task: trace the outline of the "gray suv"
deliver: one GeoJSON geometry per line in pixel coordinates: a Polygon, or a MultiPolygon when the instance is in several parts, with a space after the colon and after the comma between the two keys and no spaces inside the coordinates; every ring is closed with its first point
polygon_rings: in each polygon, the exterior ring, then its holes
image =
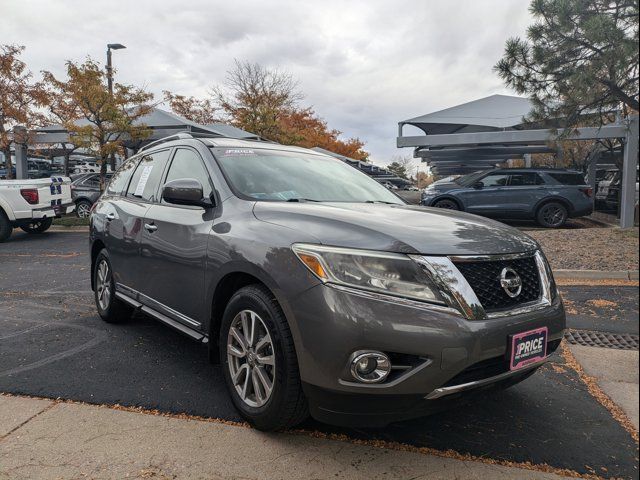
{"type": "Polygon", "coordinates": [[[336,424],[377,426],[450,408],[457,399],[491,387],[507,387],[531,375],[560,344],[565,326],[565,313],[548,264],[535,240],[506,225],[465,213],[409,205],[365,174],[338,160],[310,150],[264,142],[214,137],[200,138],[179,134],[148,146],[121,166],[94,207],[90,220],[92,286],[99,315],[107,322],[125,322],[134,308],[209,346],[210,360],[221,365],[231,398],[239,411],[255,428],[270,430],[294,426],[310,414],[318,420],[336,424]]]}
{"type": "Polygon", "coordinates": [[[434,184],[423,191],[421,205],[464,211],[489,217],[504,219],[535,220],[544,227],[553,228],[561,227],[570,218],[590,215],[593,210],[593,192],[581,173],[562,169],[498,169],[482,171],[459,177],[448,182],[434,184]]]}

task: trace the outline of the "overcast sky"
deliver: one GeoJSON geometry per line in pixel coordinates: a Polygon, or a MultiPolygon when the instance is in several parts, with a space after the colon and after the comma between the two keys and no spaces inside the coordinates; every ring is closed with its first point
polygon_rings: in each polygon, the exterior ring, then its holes
{"type": "Polygon", "coordinates": [[[205,96],[211,86],[222,81],[234,58],[288,70],[299,82],[307,103],[334,128],[363,140],[375,163],[388,164],[394,154],[411,155],[411,149],[397,150],[395,144],[398,121],[452,106],[495,93],[510,93],[492,71],[508,37],[523,34],[530,21],[527,0],[427,0],[405,1],[391,0],[333,1],[163,1],[72,1],[0,0],[0,43],[14,43],[27,46],[24,59],[35,73],[45,69],[62,75],[66,59],[81,61],[88,55],[103,62],[107,43],[123,43],[128,49],[114,52],[118,81],[144,86],[159,97],[164,89],[187,95],[205,96]]]}

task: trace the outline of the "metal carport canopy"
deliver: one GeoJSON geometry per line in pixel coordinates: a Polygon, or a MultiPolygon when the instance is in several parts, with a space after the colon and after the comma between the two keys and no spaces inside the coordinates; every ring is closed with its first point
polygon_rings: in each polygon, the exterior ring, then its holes
{"type": "Polygon", "coordinates": [[[436,112],[399,122],[397,144],[398,148],[415,147],[415,157],[420,157],[439,173],[461,173],[491,160],[502,161],[509,158],[519,158],[528,153],[550,152],[549,142],[554,140],[562,133],[565,139],[582,140],[620,138],[625,140],[620,223],[621,227],[632,227],[634,222],[635,183],[638,153],[638,115],[628,118],[625,122],[596,127],[580,127],[569,132],[560,132],[539,128],[539,125],[527,124],[524,119],[532,108],[530,101],[519,97],[500,95],[494,95],[436,112]],[[411,125],[423,131],[423,135],[403,136],[404,125],[411,125]],[[459,162],[458,169],[450,162],[453,157],[459,162]]]}

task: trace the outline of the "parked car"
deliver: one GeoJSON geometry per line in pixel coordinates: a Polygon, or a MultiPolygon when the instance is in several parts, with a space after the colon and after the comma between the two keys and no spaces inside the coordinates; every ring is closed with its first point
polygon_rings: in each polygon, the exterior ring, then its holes
{"type": "Polygon", "coordinates": [[[419,191],[421,190],[417,187],[413,185],[406,185],[408,186],[404,186],[402,189],[406,191],[419,191]]]}
{"type": "Polygon", "coordinates": [[[565,313],[548,264],[536,241],[510,226],[464,213],[409,205],[367,175],[334,158],[311,150],[265,142],[179,134],[151,144],[123,163],[94,207],[90,220],[91,285],[99,315],[107,322],[125,322],[134,308],[209,346],[210,359],[220,363],[232,401],[242,416],[259,429],[270,430],[294,426],[310,414],[318,420],[339,424],[377,426],[434,412],[479,389],[507,387],[530,376],[560,344],[565,326],[565,313]]]}
{"type": "Polygon", "coordinates": [[[619,174],[619,170],[616,168],[612,168],[606,170],[602,175],[596,186],[595,199],[598,204],[603,204],[606,200],[609,193],[609,187],[611,183],[619,174]]]}
{"type": "Polygon", "coordinates": [[[6,241],[10,236],[14,228],[19,228],[28,233],[35,234],[45,232],[51,225],[54,218],[73,211],[75,207],[71,200],[70,179],[66,177],[58,177],[47,179],[7,180],[0,180],[0,243],[6,241]]]}
{"type": "MultiPolygon", "coordinates": [[[[607,209],[617,210],[620,200],[622,183],[621,181],[622,177],[619,171],[616,171],[606,189],[606,195],[603,201],[607,209]]],[[[635,203],[638,204],[639,194],[639,180],[640,172],[636,169],[635,196],[635,203]]]]}
{"type": "Polygon", "coordinates": [[[98,173],[100,170],[100,166],[94,161],[77,161],[73,169],[73,173],[98,173]]]}
{"type": "MultiPolygon", "coordinates": [[[[76,213],[78,217],[83,218],[89,217],[91,209],[93,205],[100,195],[100,173],[89,173],[87,174],[82,174],[74,178],[71,187],[72,198],[76,206],[76,213]]],[[[107,172],[105,179],[109,181],[113,174],[107,172]]]]}
{"type": "Polygon", "coordinates": [[[544,227],[555,228],[561,227],[570,218],[588,215],[592,212],[592,188],[587,185],[581,173],[562,169],[493,169],[462,176],[450,182],[429,186],[422,195],[422,205],[462,211],[500,219],[530,219],[535,220],[544,227]]]}

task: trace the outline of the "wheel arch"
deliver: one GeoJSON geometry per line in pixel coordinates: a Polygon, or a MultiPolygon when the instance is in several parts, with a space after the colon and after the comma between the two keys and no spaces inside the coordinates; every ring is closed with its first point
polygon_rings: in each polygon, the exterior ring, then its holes
{"type": "Polygon", "coordinates": [[[209,356],[212,363],[219,363],[219,351],[218,346],[220,325],[224,311],[229,301],[235,292],[248,285],[257,284],[261,285],[269,291],[274,297],[282,309],[286,318],[288,317],[286,313],[287,309],[281,295],[278,295],[275,281],[265,272],[260,271],[256,268],[246,268],[235,266],[235,268],[230,268],[225,272],[221,274],[213,289],[210,301],[210,315],[208,319],[209,323],[206,329],[209,339],[209,356]]]}
{"type": "Polygon", "coordinates": [[[12,209],[6,200],[4,200],[0,195],[0,212],[3,212],[6,216],[10,222],[12,222],[16,220],[14,213],[12,209]]]}
{"type": "Polygon", "coordinates": [[[94,272],[95,262],[98,255],[101,250],[105,248],[105,244],[99,239],[93,242],[91,246],[91,267],[90,272],[91,288],[92,292],[95,288],[94,272]]]}
{"type": "Polygon", "coordinates": [[[444,194],[437,197],[433,200],[432,199],[431,205],[433,206],[438,202],[444,200],[450,200],[454,202],[458,205],[460,211],[465,211],[465,208],[461,200],[454,196],[449,194],[444,194]]]}
{"type": "Polygon", "coordinates": [[[536,203],[534,207],[533,212],[534,217],[537,217],[540,209],[545,205],[551,203],[559,203],[563,205],[567,210],[569,216],[573,211],[573,207],[570,201],[565,198],[558,196],[554,196],[552,197],[547,197],[540,200],[536,203]]]}

